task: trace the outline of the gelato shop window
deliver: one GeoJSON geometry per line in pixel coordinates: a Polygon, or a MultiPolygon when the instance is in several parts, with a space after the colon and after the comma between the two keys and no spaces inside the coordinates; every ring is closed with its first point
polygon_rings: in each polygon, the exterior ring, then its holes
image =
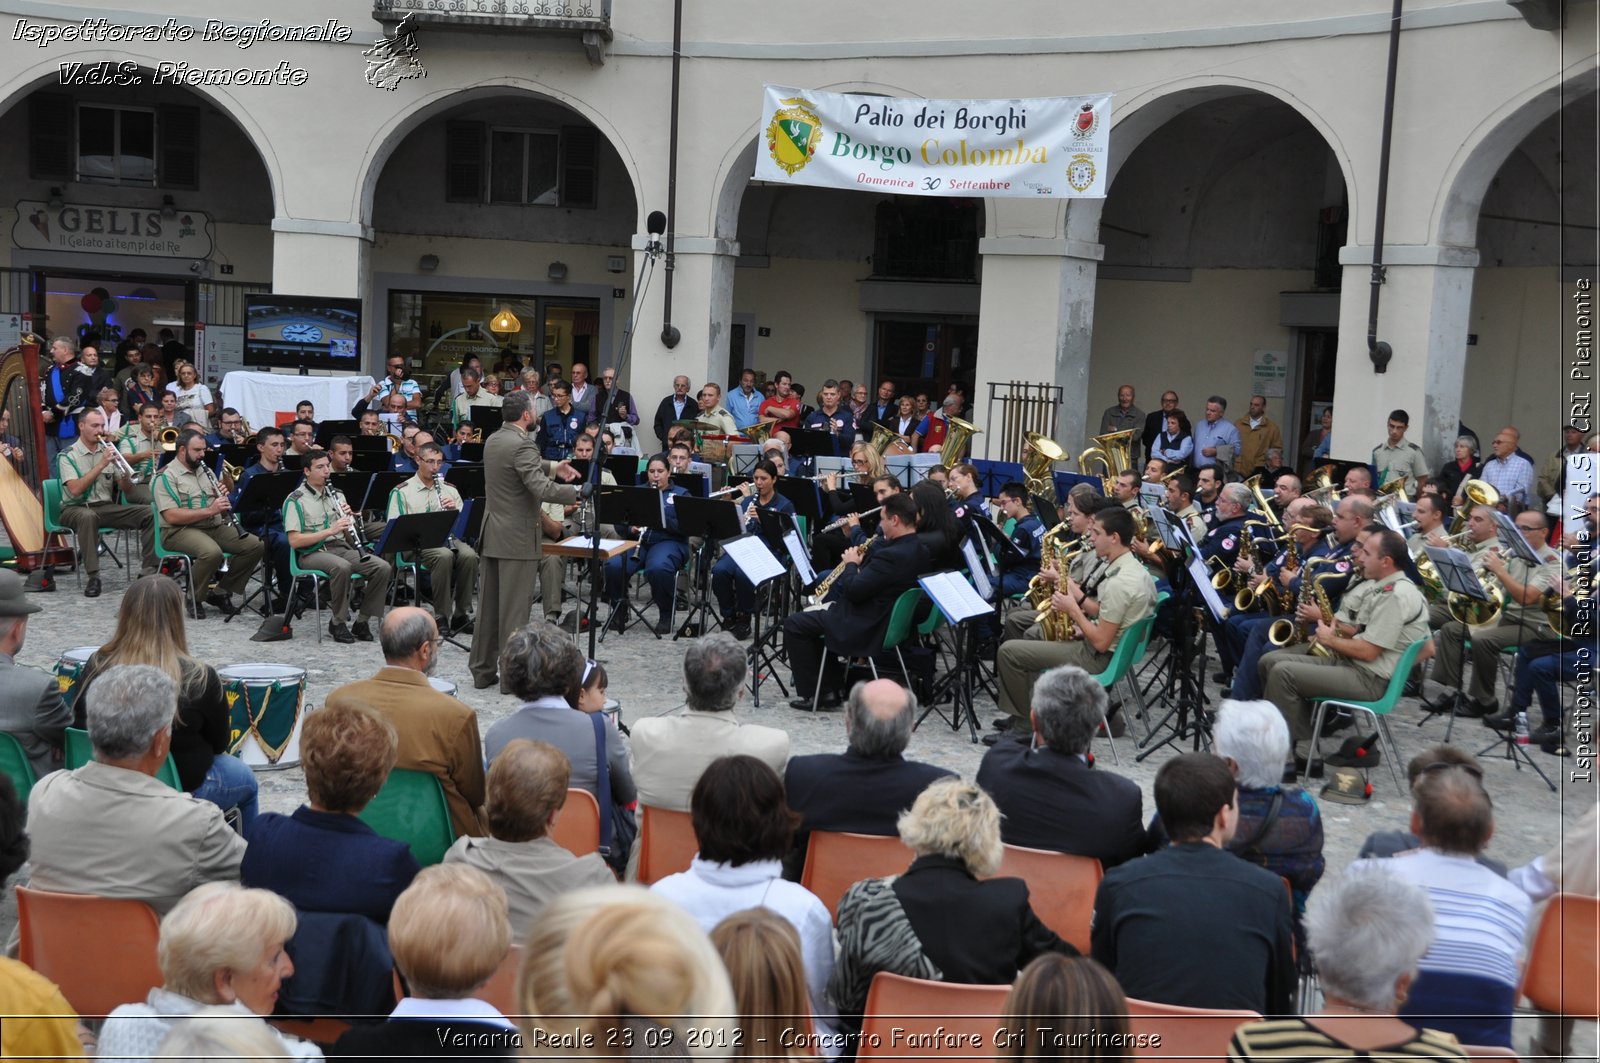
{"type": "Polygon", "coordinates": [[[569,369],[574,359],[592,361],[598,346],[599,307],[598,300],[497,295],[488,293],[390,291],[389,302],[390,333],[387,353],[405,355],[418,376],[446,376],[469,356],[478,356],[486,369],[510,378],[514,366],[543,366],[556,362],[569,369]]]}

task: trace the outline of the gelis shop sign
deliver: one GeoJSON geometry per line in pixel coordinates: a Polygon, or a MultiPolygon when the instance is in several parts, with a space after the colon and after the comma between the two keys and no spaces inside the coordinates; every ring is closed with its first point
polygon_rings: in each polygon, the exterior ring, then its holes
{"type": "Polygon", "coordinates": [[[208,216],[198,211],[180,210],[172,217],[163,217],[160,210],[108,205],[67,203],[55,208],[45,202],[24,200],[19,202],[12,236],[17,247],[39,250],[197,259],[209,258],[212,250],[208,216]]]}
{"type": "Polygon", "coordinates": [[[841,94],[768,85],[764,89],[761,125],[765,150],[758,150],[754,177],[769,182],[935,196],[1102,198],[1106,195],[1107,154],[1111,121],[1111,95],[999,100],[941,100],[841,94]]]}

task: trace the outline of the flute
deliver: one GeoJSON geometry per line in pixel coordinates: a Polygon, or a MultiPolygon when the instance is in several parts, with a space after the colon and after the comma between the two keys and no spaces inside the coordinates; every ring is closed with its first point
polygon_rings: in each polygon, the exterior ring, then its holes
{"type": "Polygon", "coordinates": [[[857,514],[850,514],[831,523],[820,530],[824,532],[837,530],[846,526],[853,519],[861,519],[876,513],[883,509],[881,505],[857,514]]]}
{"type": "Polygon", "coordinates": [[[708,499],[735,492],[747,492],[751,485],[747,483],[732,486],[712,492],[706,496],[708,499]]]}

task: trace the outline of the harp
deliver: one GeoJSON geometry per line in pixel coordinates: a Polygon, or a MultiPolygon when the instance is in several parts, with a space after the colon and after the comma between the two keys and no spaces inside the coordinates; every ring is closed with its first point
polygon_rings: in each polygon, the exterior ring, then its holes
{"type": "Polygon", "coordinates": [[[25,342],[0,355],[0,408],[8,411],[13,440],[6,440],[21,457],[20,464],[0,456],[0,517],[15,555],[15,568],[26,573],[50,565],[73,566],[74,555],[60,534],[46,535],[40,493],[43,480],[49,477],[42,414],[39,365],[40,347],[37,342],[25,342]]]}

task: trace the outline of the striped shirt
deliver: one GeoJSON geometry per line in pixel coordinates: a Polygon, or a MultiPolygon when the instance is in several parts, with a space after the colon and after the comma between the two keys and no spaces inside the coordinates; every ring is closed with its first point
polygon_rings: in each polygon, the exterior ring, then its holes
{"type": "Polygon", "coordinates": [[[1365,1050],[1357,1049],[1320,1030],[1301,1018],[1248,1022],[1236,1030],[1229,1044],[1229,1059],[1241,1063],[1269,1060],[1293,1060],[1297,1061],[1361,1059],[1376,1060],[1463,1060],[1468,1057],[1452,1034],[1424,1028],[1410,1041],[1365,1050]]]}

